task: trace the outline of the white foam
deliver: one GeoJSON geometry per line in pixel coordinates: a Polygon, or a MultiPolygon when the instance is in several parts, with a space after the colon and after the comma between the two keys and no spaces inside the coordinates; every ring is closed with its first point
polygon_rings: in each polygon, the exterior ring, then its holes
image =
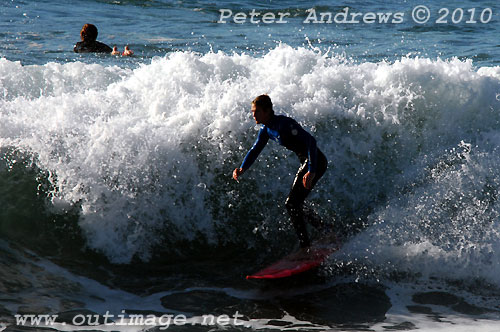
{"type": "MultiPolygon", "coordinates": [[[[382,322],[376,323],[369,328],[378,332],[387,331],[389,327],[399,326],[398,325],[411,323],[414,327],[420,331],[430,332],[465,331],[492,332],[498,330],[498,313],[493,313],[473,316],[458,313],[443,306],[425,304],[425,307],[432,310],[433,314],[415,313],[408,310],[407,306],[416,304],[411,300],[413,294],[419,289],[425,291],[424,287],[413,284],[409,285],[401,284],[391,284],[385,293],[390,297],[392,306],[386,314],[386,319],[382,322]]],[[[402,326],[397,329],[405,329],[402,326]]]]}
{"type": "MultiPolygon", "coordinates": [[[[465,176],[498,179],[494,169],[481,169],[483,161],[492,166],[497,160],[493,150],[498,145],[499,102],[496,97],[500,92],[499,68],[475,68],[471,61],[407,58],[391,63],[351,63],[337,56],[329,57],[312,50],[281,45],[261,57],[239,54],[174,52],[133,70],[78,63],[26,66],[0,59],[0,147],[11,146],[34,153],[40,167],[50,171],[59,191],[52,193],[57,206],[79,202],[82,207],[81,226],[87,238],[88,245],[103,252],[114,262],[129,262],[134,254],[148,260],[152,247],[164,237],[189,239],[200,233],[209,241],[217,241],[215,227],[239,216],[231,207],[238,195],[229,192],[231,170],[238,165],[255,138],[255,126],[249,114],[249,102],[260,93],[270,93],[277,112],[292,115],[317,137],[318,144],[331,161],[329,171],[311,198],[326,210],[354,210],[382,195],[391,198],[386,209],[381,207],[371,220],[375,225],[359,236],[366,241],[365,247],[355,244],[346,247],[354,255],[366,249],[376,252],[381,262],[407,257],[401,261],[415,262],[404,253],[424,252],[429,240],[404,236],[409,219],[403,215],[416,212],[407,207],[428,194],[446,196],[447,184],[426,184],[399,203],[399,190],[425,174],[425,167],[434,164],[461,141],[482,142],[470,173],[460,173],[465,176]]],[[[283,201],[297,166],[297,160],[276,145],[266,150],[243,181],[266,179],[254,191],[268,194],[266,200],[283,201]]],[[[488,240],[475,246],[496,248],[499,239],[493,229],[488,240]]],[[[438,245],[432,253],[415,257],[430,257],[444,251],[452,256],[440,260],[452,260],[453,254],[438,245]]],[[[417,227],[419,218],[413,218],[410,227],[417,227]]],[[[268,211],[271,216],[281,215],[282,211],[268,211]]]]}
{"type": "Polygon", "coordinates": [[[355,259],[367,264],[399,271],[405,271],[428,278],[432,277],[468,280],[480,279],[500,287],[500,255],[500,229],[497,222],[500,211],[496,199],[496,192],[500,174],[497,169],[498,155],[494,149],[488,152],[459,154],[461,161],[448,161],[438,165],[433,169],[428,169],[426,181],[404,195],[395,197],[371,216],[370,222],[372,226],[352,239],[344,246],[342,259],[349,260],[355,259]]]}

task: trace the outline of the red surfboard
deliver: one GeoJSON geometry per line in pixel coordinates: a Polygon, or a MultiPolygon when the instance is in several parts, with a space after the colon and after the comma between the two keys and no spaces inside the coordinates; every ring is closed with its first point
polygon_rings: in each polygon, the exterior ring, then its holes
{"type": "MultiPolygon", "coordinates": [[[[303,249],[287,256],[254,274],[246,276],[246,279],[276,279],[288,277],[310,270],[318,266],[326,260],[333,252],[337,251],[340,247],[340,246],[335,239],[329,246],[325,245],[325,240],[323,239],[309,248],[303,249]]],[[[329,240],[333,239],[330,235],[329,240]]]]}

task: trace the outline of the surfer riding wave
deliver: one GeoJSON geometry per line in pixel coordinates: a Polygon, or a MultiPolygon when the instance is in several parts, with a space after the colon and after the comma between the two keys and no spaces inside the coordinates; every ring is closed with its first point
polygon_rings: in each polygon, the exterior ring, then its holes
{"type": "MultiPolygon", "coordinates": [[[[239,177],[252,165],[267,143],[270,138],[297,154],[301,164],[298,170],[285,204],[292,223],[298,236],[301,248],[309,247],[311,244],[307,230],[304,216],[303,203],[317,182],[323,175],[327,168],[327,159],[317,146],[315,138],[301,127],[294,119],[283,115],[275,115],[271,99],[268,95],[260,95],[252,101],[252,113],[257,124],[262,124],[256,141],[245,157],[240,167],[233,170],[233,177],[237,182],[239,177]]],[[[320,218],[311,211],[308,220],[315,228],[320,228],[322,224],[320,218]]]]}

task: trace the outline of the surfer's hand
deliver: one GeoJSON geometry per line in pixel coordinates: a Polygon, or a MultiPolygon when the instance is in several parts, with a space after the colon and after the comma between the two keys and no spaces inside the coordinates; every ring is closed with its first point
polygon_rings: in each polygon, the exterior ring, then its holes
{"type": "Polygon", "coordinates": [[[315,173],[312,173],[308,171],[304,176],[303,179],[303,184],[306,189],[311,189],[312,187],[312,182],[315,176],[315,173]]]}
{"type": "Polygon", "coordinates": [[[237,181],[238,182],[239,182],[238,177],[244,173],[244,170],[241,168],[236,168],[233,172],[233,179],[237,181]]]}

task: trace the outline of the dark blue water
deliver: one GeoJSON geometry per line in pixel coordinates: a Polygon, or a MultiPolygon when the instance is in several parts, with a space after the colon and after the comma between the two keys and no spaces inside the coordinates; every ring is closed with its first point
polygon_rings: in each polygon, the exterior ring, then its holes
{"type": "Polygon", "coordinates": [[[498,63],[499,45],[497,40],[499,25],[498,15],[499,5],[494,1],[436,1],[430,2],[408,1],[347,1],[335,4],[329,1],[223,1],[214,2],[196,1],[131,1],[119,0],[99,1],[75,0],[64,2],[46,0],[38,1],[12,1],[4,1],[0,9],[0,21],[1,55],[12,61],[19,60],[26,64],[42,64],[50,61],[65,62],[88,58],[72,54],[72,47],[79,39],[79,31],[84,23],[93,23],[99,28],[99,40],[112,46],[117,45],[121,51],[126,43],[135,51],[138,62],[176,50],[191,50],[199,52],[215,51],[261,53],[281,42],[294,46],[311,45],[325,50],[329,48],[361,61],[394,60],[406,55],[435,58],[440,57],[445,58],[456,57],[473,59],[479,65],[494,65],[498,63]],[[310,13],[306,10],[315,9],[318,16],[322,13],[338,13],[349,6],[349,13],[389,13],[402,15],[402,23],[380,23],[338,24],[304,23],[310,13]],[[252,24],[249,19],[244,24],[218,24],[221,9],[230,9],[233,13],[242,12],[249,14],[252,9],[260,13],[289,13],[286,24],[252,24]],[[419,5],[426,5],[430,10],[430,20],[424,24],[418,24],[412,18],[412,10],[419,5]],[[437,23],[440,17],[448,23],[437,23]]]}

